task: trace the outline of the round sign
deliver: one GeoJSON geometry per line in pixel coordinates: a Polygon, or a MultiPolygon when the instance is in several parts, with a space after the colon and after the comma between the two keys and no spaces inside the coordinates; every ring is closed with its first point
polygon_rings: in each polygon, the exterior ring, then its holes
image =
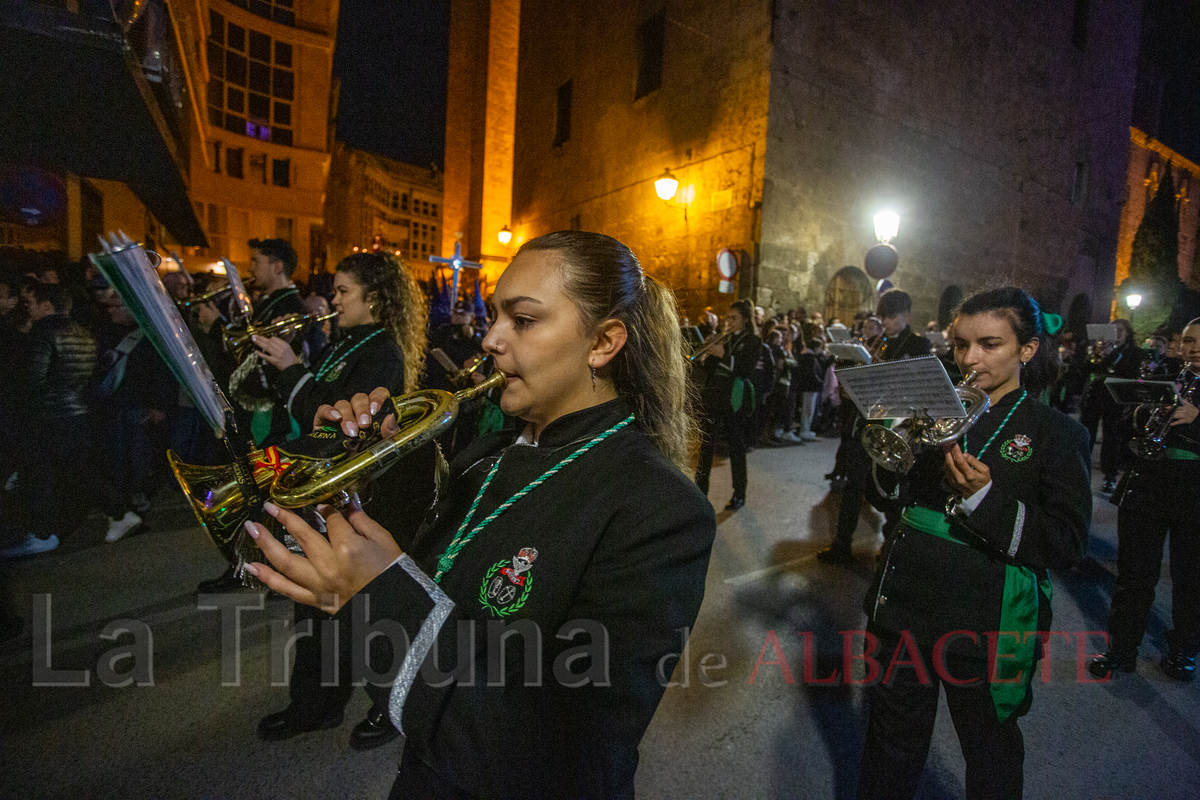
{"type": "Polygon", "coordinates": [[[891,244],[880,243],[870,249],[867,253],[864,260],[865,270],[870,277],[880,280],[889,276],[894,272],[898,265],[899,260],[897,251],[891,244]]]}
{"type": "Polygon", "coordinates": [[[729,280],[736,276],[739,267],[737,256],[730,248],[722,248],[717,255],[717,265],[718,271],[723,279],[729,280]]]}

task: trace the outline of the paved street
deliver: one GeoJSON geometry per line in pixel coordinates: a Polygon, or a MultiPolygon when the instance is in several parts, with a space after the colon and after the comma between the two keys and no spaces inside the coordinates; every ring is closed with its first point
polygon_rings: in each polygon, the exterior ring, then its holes
{"type": "MultiPolygon", "coordinates": [[[[346,737],[367,708],[366,696],[357,691],[343,726],[279,743],[259,743],[253,732],[258,718],[287,704],[287,689],[271,683],[270,627],[289,618],[288,603],[272,598],[242,615],[240,664],[222,663],[220,611],[196,609],[195,584],[221,572],[221,559],[193,522],[177,491],[161,494],[143,532],[107,546],[98,519],[52,554],[0,567],[4,585],[27,622],[25,634],[0,646],[4,767],[0,775],[0,798],[384,798],[399,747],[358,754],[348,749],[346,737]],[[140,620],[152,634],[152,686],[105,686],[107,663],[133,638],[102,639],[106,625],[116,620],[140,620]],[[50,665],[39,650],[37,673],[58,683],[88,680],[89,686],[35,686],[34,644],[49,634],[50,665]]],[[[814,683],[843,668],[841,632],[864,627],[860,604],[879,542],[877,516],[864,510],[856,540],[859,562],[850,568],[822,566],[813,557],[826,544],[838,503],[821,476],[832,466],[836,440],[751,452],[749,505],[735,514],[720,513],[704,605],[675,678],[644,740],[637,782],[639,796],[651,798],[852,798],[863,726],[861,688],[814,683]],[[807,685],[802,634],[810,632],[815,650],[807,685]],[[778,638],[792,682],[775,658],[771,635],[778,638]]],[[[1054,639],[1047,684],[1039,679],[1032,711],[1022,722],[1026,740],[1026,795],[1035,798],[1193,798],[1200,783],[1200,686],[1171,682],[1156,668],[1168,615],[1169,579],[1165,574],[1138,672],[1107,684],[1078,683],[1077,632],[1104,630],[1115,559],[1115,510],[1098,494],[1089,559],[1080,571],[1055,575],[1055,629],[1073,633],[1070,641],[1054,639]]],[[[932,799],[962,796],[962,763],[953,729],[943,704],[920,796],[932,799]]],[[[728,465],[715,467],[711,497],[720,509],[730,494],[728,465]]],[[[1100,637],[1083,638],[1089,653],[1101,649],[1100,637]]],[[[113,664],[117,675],[130,670],[128,657],[113,664]]]]}

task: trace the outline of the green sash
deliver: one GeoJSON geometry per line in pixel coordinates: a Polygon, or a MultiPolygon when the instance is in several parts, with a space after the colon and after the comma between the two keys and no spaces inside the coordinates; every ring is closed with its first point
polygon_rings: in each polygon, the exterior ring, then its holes
{"type": "MultiPolygon", "coordinates": [[[[1000,621],[1000,634],[997,639],[995,664],[990,666],[989,688],[999,721],[1004,722],[1025,699],[1033,673],[1038,615],[1039,594],[1043,594],[1050,601],[1052,589],[1049,579],[1039,581],[1031,568],[1009,564],[1006,569],[1000,621]]],[[[902,521],[911,528],[962,545],[966,543],[950,535],[951,524],[944,514],[919,506],[911,506],[903,512],[902,521]]]]}
{"type": "Polygon", "coordinates": [[[1171,460],[1200,460],[1200,456],[1188,450],[1177,448],[1168,448],[1165,454],[1165,458],[1171,460]]]}

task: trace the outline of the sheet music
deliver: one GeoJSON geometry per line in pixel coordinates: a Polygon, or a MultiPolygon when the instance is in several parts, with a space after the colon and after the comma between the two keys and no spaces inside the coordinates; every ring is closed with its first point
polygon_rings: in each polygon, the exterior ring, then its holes
{"type": "Polygon", "coordinates": [[[1117,403],[1124,405],[1139,405],[1146,402],[1155,405],[1169,405],[1179,403],[1180,399],[1176,384],[1170,380],[1154,380],[1126,379],[1109,377],[1105,379],[1104,385],[1117,403]]]}
{"type": "Polygon", "coordinates": [[[917,358],[837,369],[836,376],[864,417],[870,420],[908,418],[922,412],[933,418],[965,418],[965,410],[941,361],[935,355],[917,358]]]}
{"type": "Polygon", "coordinates": [[[839,344],[835,343],[827,346],[828,352],[839,360],[855,362],[861,364],[872,364],[872,359],[870,353],[862,344],[856,343],[852,344],[848,343],[839,344]]]}
{"type": "Polygon", "coordinates": [[[845,328],[827,327],[825,332],[830,341],[834,343],[843,343],[847,342],[852,338],[852,334],[850,330],[845,328]]]}

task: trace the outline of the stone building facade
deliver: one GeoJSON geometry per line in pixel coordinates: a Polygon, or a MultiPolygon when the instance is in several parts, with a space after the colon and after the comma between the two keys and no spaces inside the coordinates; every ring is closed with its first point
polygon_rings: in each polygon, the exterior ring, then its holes
{"type": "Polygon", "coordinates": [[[406,260],[416,278],[424,280],[430,277],[433,265],[428,261],[429,255],[442,255],[443,179],[441,173],[407,164],[375,154],[351,148],[335,140],[325,205],[326,247],[330,271],[343,258],[351,253],[376,247],[393,252],[406,260]]]}
{"type": "Polygon", "coordinates": [[[244,269],[249,259],[248,239],[283,238],[291,242],[299,254],[298,280],[325,268],[326,252],[323,237],[325,189],[331,161],[331,131],[332,63],[337,27],[339,0],[266,0],[249,4],[242,0],[205,0],[179,6],[178,27],[192,58],[202,91],[196,99],[199,132],[190,145],[189,195],[209,241],[209,248],[190,248],[188,268],[204,268],[206,263],[225,256],[244,269]]]}
{"type": "MultiPolygon", "coordinates": [[[[916,320],[932,319],[948,286],[966,292],[1003,280],[1028,287],[1052,310],[1063,311],[1080,294],[1101,317],[1109,308],[1125,176],[1141,7],[1134,0],[968,3],[766,0],[616,0],[604,4],[526,0],[520,4],[511,223],[517,242],[555,229],[580,228],[610,233],[631,245],[651,272],[673,287],[689,315],[711,304],[722,310],[734,296],[717,294],[716,252],[727,247],[743,255],[737,293],[779,310],[799,305],[821,310],[839,270],[857,271],[874,240],[871,217],[884,206],[900,213],[899,267],[890,280],[914,295],[916,320]],[[653,183],[667,168],[680,180],[680,191],[670,203],[657,199],[653,183]]],[[[453,152],[447,135],[447,197],[453,192],[453,152]]]]}

